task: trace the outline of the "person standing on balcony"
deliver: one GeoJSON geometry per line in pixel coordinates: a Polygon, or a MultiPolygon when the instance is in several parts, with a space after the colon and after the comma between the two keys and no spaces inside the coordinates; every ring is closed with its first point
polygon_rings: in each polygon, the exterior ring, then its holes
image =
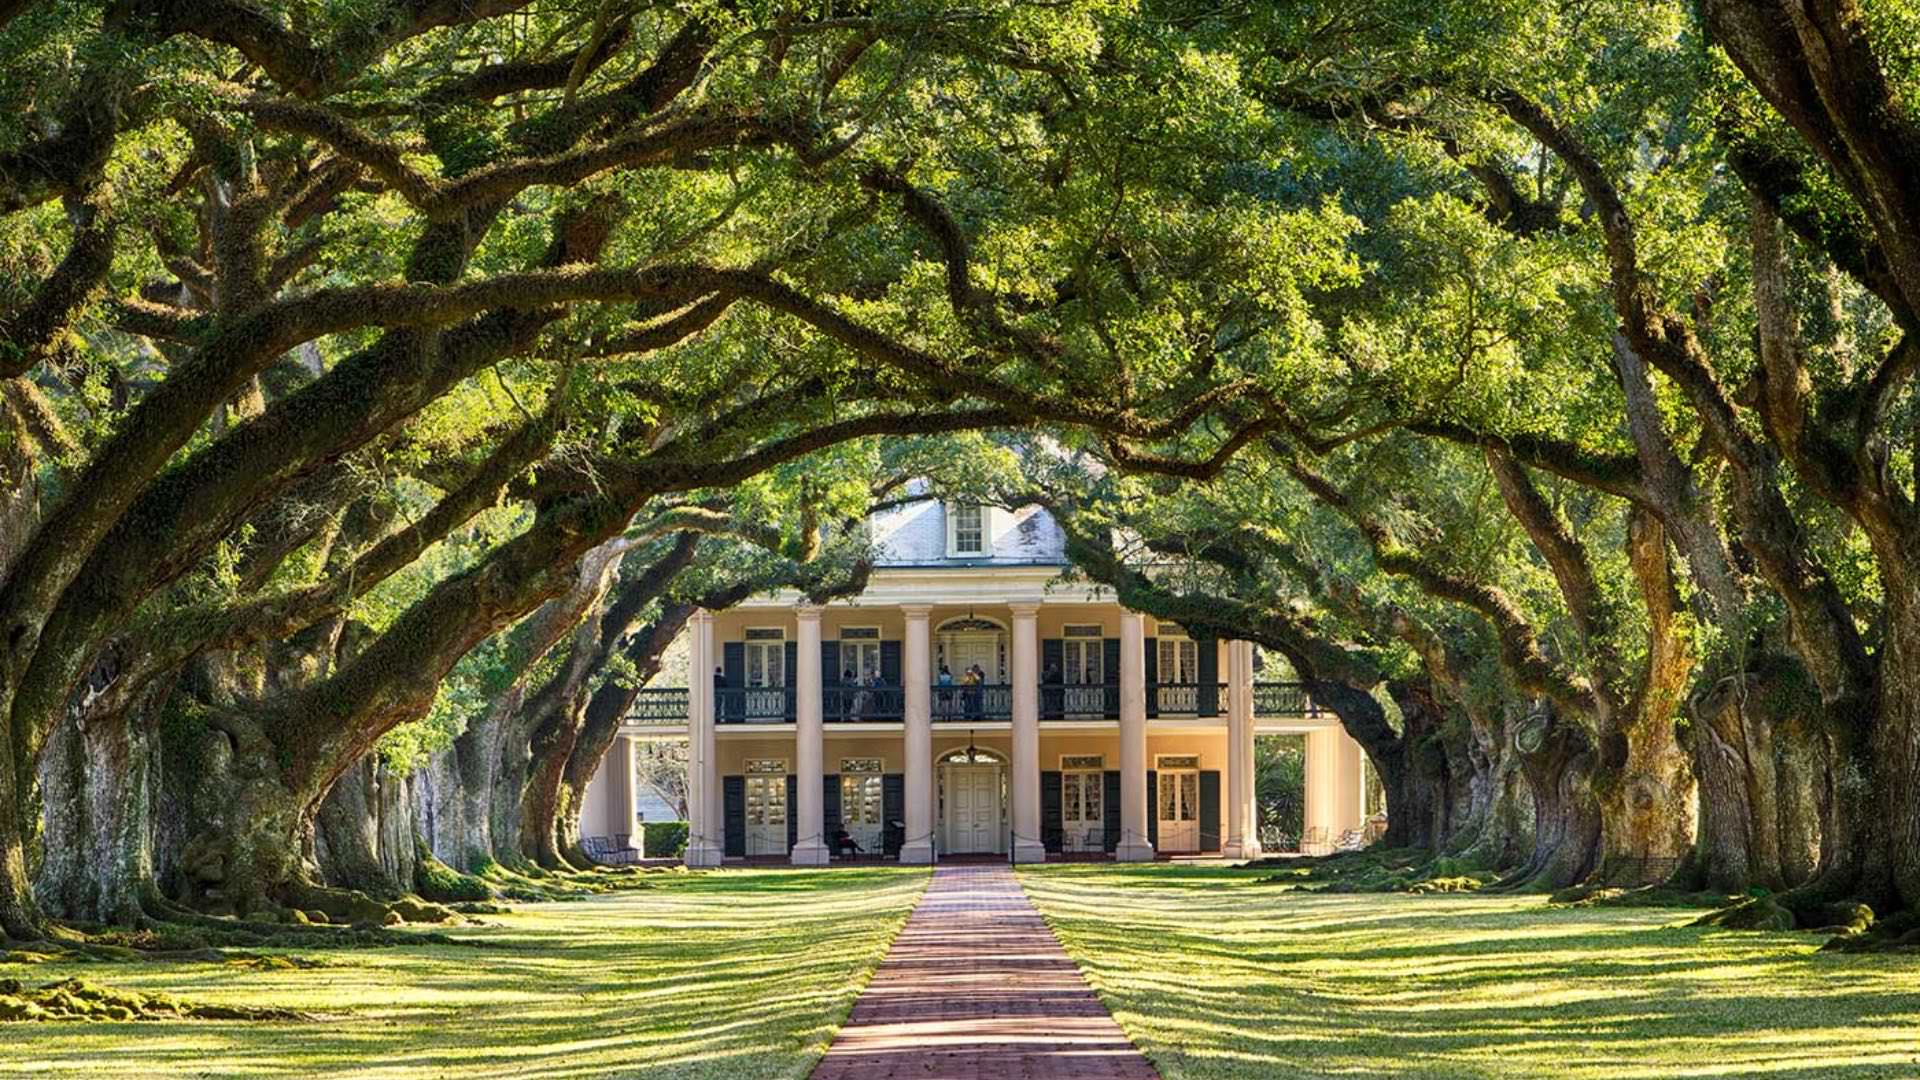
{"type": "Polygon", "coordinates": [[[953,710],[953,693],[951,689],[954,683],[954,679],[948,665],[941,662],[936,681],[938,686],[942,688],[938,698],[938,710],[940,715],[944,717],[951,717],[953,710]]]}
{"type": "Polygon", "coordinates": [[[867,709],[871,694],[863,687],[857,672],[852,668],[846,668],[842,678],[842,684],[858,688],[853,696],[849,713],[849,719],[855,721],[861,720],[867,709]]]}

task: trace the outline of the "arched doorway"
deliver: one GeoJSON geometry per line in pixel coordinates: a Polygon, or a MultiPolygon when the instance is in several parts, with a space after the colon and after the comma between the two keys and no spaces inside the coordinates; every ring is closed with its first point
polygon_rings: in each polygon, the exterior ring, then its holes
{"type": "Polygon", "coordinates": [[[1005,854],[1007,838],[1006,758],[998,752],[970,745],[945,752],[937,758],[939,831],[942,851],[949,854],[1005,854]]]}
{"type": "Polygon", "coordinates": [[[976,664],[985,674],[984,683],[998,685],[1008,682],[1007,629],[996,620],[970,615],[948,620],[938,627],[935,634],[935,673],[944,665],[956,683],[962,681],[964,672],[976,664]]]}

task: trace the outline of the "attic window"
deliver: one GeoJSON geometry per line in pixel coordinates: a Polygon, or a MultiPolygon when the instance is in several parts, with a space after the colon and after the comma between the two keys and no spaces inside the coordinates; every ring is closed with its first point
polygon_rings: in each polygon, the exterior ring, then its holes
{"type": "Polygon", "coordinates": [[[948,513],[949,531],[948,544],[950,556],[977,556],[985,553],[985,509],[977,504],[950,504],[948,513]]]}

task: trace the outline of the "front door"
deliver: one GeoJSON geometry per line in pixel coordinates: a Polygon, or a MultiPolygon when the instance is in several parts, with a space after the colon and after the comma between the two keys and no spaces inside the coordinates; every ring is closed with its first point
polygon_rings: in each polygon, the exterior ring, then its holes
{"type": "Polygon", "coordinates": [[[947,851],[951,853],[998,853],[1003,851],[1001,832],[1001,770],[998,765],[977,765],[951,765],[947,767],[945,809],[946,813],[947,851]]]}
{"type": "Polygon", "coordinates": [[[966,670],[977,665],[985,675],[985,681],[990,684],[1003,682],[999,670],[999,645],[997,635],[990,633],[957,633],[952,635],[948,649],[948,668],[954,680],[958,683],[966,670]]]}
{"type": "Polygon", "coordinates": [[[1174,853],[1199,852],[1199,774],[1197,770],[1162,770],[1158,772],[1157,787],[1159,851],[1174,853]]]}

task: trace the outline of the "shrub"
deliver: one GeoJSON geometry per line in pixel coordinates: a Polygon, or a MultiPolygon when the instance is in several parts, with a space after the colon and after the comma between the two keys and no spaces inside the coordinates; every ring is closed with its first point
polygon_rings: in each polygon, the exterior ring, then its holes
{"type": "Polygon", "coordinates": [[[677,858],[683,855],[689,836],[689,824],[684,821],[644,822],[644,854],[646,858],[677,858]]]}

